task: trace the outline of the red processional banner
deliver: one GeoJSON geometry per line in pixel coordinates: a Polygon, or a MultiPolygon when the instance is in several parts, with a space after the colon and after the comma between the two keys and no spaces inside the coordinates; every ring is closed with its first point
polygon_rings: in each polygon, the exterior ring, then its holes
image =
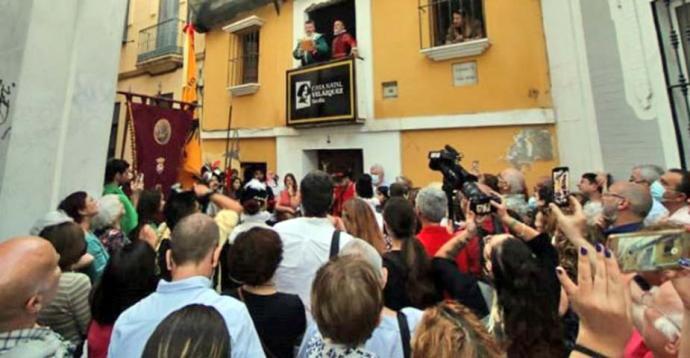
{"type": "Polygon", "coordinates": [[[178,176],[182,159],[182,151],[193,122],[193,111],[191,107],[187,110],[168,108],[145,104],[129,102],[131,119],[134,136],[134,150],[133,154],[137,171],[144,174],[144,184],[147,189],[158,188],[166,195],[170,189],[178,180],[178,176]]]}

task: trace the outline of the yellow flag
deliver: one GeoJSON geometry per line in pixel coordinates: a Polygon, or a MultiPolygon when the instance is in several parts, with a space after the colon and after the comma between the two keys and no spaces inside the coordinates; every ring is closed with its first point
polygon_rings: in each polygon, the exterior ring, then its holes
{"type": "MultiPolygon", "coordinates": [[[[202,164],[202,155],[199,120],[195,109],[194,116],[195,123],[192,132],[188,138],[183,151],[183,160],[179,175],[179,180],[183,188],[190,189],[195,181],[195,176],[199,177],[202,164]]],[[[197,73],[196,58],[194,42],[194,35],[195,31],[193,25],[190,23],[185,26],[185,39],[183,59],[183,72],[185,76],[185,80],[182,91],[182,102],[197,103],[197,73]]]]}

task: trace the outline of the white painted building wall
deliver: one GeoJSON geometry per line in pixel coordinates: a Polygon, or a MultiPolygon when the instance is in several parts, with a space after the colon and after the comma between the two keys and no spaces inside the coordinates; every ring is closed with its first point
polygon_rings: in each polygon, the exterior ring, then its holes
{"type": "Polygon", "coordinates": [[[571,167],[575,179],[585,171],[602,170],[612,172],[617,179],[627,179],[632,165],[650,163],[676,168],[680,163],[662,65],[662,60],[650,0],[636,1],[606,0],[542,0],[542,5],[559,142],[559,151],[562,163],[571,167]]]}
{"type": "Polygon", "coordinates": [[[0,20],[5,29],[0,34],[0,77],[17,84],[12,96],[8,122],[11,128],[0,144],[0,241],[16,235],[26,235],[36,219],[55,208],[63,197],[76,190],[84,190],[97,195],[101,194],[117,76],[117,72],[126,5],[126,0],[63,0],[59,2],[32,0],[0,0],[0,20]]]}

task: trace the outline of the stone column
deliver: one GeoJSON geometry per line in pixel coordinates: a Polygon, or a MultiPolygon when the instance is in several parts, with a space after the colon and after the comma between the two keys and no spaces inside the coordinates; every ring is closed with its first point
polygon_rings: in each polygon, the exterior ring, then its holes
{"type": "Polygon", "coordinates": [[[83,190],[99,196],[101,192],[117,79],[117,72],[127,1],[117,0],[64,0],[58,1],[32,0],[0,0],[0,22],[5,25],[0,33],[0,138],[0,241],[15,235],[26,234],[36,219],[57,206],[60,200],[73,191],[83,190]]]}

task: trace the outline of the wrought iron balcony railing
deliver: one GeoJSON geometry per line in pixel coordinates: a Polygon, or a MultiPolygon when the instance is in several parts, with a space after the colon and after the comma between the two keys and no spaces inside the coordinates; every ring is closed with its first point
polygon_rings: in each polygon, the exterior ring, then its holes
{"type": "Polygon", "coordinates": [[[169,19],[143,29],[139,31],[137,64],[165,56],[170,55],[177,55],[182,56],[183,50],[184,33],[183,32],[184,21],[179,19],[169,19]]]}

